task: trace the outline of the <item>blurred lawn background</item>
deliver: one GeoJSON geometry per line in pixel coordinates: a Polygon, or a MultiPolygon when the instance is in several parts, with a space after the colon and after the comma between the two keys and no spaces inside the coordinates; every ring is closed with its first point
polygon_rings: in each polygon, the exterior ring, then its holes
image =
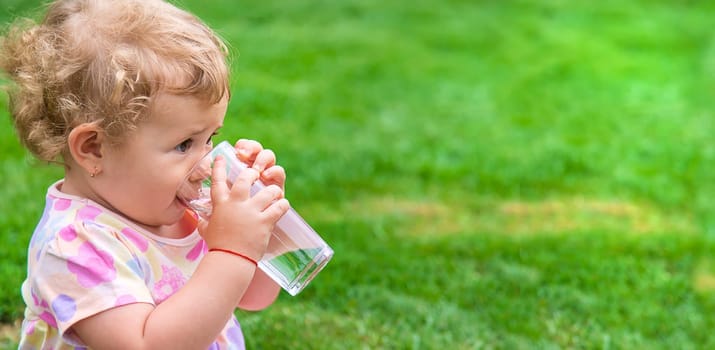
{"type": "MultiPolygon", "coordinates": [[[[254,138],[275,151],[288,173],[287,194],[293,205],[335,249],[335,258],[304,292],[293,298],[283,293],[274,307],[259,313],[238,312],[250,349],[702,349],[715,347],[711,333],[715,325],[715,102],[715,38],[712,24],[714,1],[500,1],[414,0],[276,1],[182,0],[180,4],[199,15],[229,42],[234,53],[232,99],[221,139],[254,138]]],[[[19,146],[7,115],[7,96],[0,97],[0,197],[0,321],[10,325],[22,315],[19,287],[25,272],[25,246],[42,209],[45,188],[62,174],[60,169],[36,163],[19,146]]],[[[37,8],[39,1],[0,0],[1,22],[37,8]]],[[[4,344],[12,344],[15,328],[4,326],[4,344]]]]}

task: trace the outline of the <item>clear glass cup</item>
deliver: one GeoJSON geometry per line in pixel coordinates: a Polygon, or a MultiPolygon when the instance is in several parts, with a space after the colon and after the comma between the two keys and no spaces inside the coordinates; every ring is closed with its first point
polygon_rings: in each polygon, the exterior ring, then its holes
{"type": "MultiPolygon", "coordinates": [[[[294,209],[290,208],[286,214],[280,218],[276,225],[269,241],[267,250],[264,256],[258,263],[258,267],[263,271],[291,295],[295,296],[307,286],[324,267],[333,256],[333,251],[321,237],[310,227],[294,209]]],[[[204,219],[209,219],[212,210],[210,193],[211,181],[211,174],[214,160],[220,155],[226,160],[227,183],[230,187],[240,172],[247,168],[246,164],[238,160],[234,147],[229,143],[225,141],[216,146],[195,165],[178,191],[177,197],[204,219]]],[[[251,188],[251,195],[255,195],[264,185],[258,181],[251,188]]]]}

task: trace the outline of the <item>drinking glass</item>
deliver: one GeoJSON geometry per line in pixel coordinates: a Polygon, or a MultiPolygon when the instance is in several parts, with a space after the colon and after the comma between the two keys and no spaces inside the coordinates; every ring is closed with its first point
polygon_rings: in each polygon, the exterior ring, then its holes
{"type": "MultiPolygon", "coordinates": [[[[332,258],[334,252],[328,245],[294,209],[290,208],[278,221],[271,235],[265,255],[258,263],[258,267],[277,283],[292,296],[296,295],[308,285],[332,258]]],[[[247,165],[236,158],[236,151],[230,143],[225,141],[218,144],[193,167],[180,188],[177,197],[204,219],[210,219],[212,209],[210,192],[211,184],[211,175],[214,161],[219,154],[226,162],[226,181],[230,188],[238,175],[247,165]]],[[[255,195],[264,185],[258,180],[251,186],[251,195],[255,195]]]]}

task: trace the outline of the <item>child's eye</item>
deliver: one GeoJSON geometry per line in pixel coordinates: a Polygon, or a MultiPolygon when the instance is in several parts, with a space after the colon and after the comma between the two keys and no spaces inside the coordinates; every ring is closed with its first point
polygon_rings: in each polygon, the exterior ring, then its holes
{"type": "Polygon", "coordinates": [[[178,152],[185,153],[190,148],[193,142],[191,139],[187,139],[175,147],[175,150],[180,151],[178,152]]]}

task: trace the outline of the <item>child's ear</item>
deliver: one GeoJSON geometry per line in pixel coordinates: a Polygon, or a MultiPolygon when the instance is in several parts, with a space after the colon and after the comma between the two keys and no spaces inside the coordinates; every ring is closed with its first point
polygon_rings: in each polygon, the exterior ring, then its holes
{"type": "Polygon", "coordinates": [[[102,129],[95,123],[83,123],[72,129],[68,137],[68,150],[77,165],[84,169],[89,174],[93,177],[102,171],[102,165],[104,133],[102,129]]]}

